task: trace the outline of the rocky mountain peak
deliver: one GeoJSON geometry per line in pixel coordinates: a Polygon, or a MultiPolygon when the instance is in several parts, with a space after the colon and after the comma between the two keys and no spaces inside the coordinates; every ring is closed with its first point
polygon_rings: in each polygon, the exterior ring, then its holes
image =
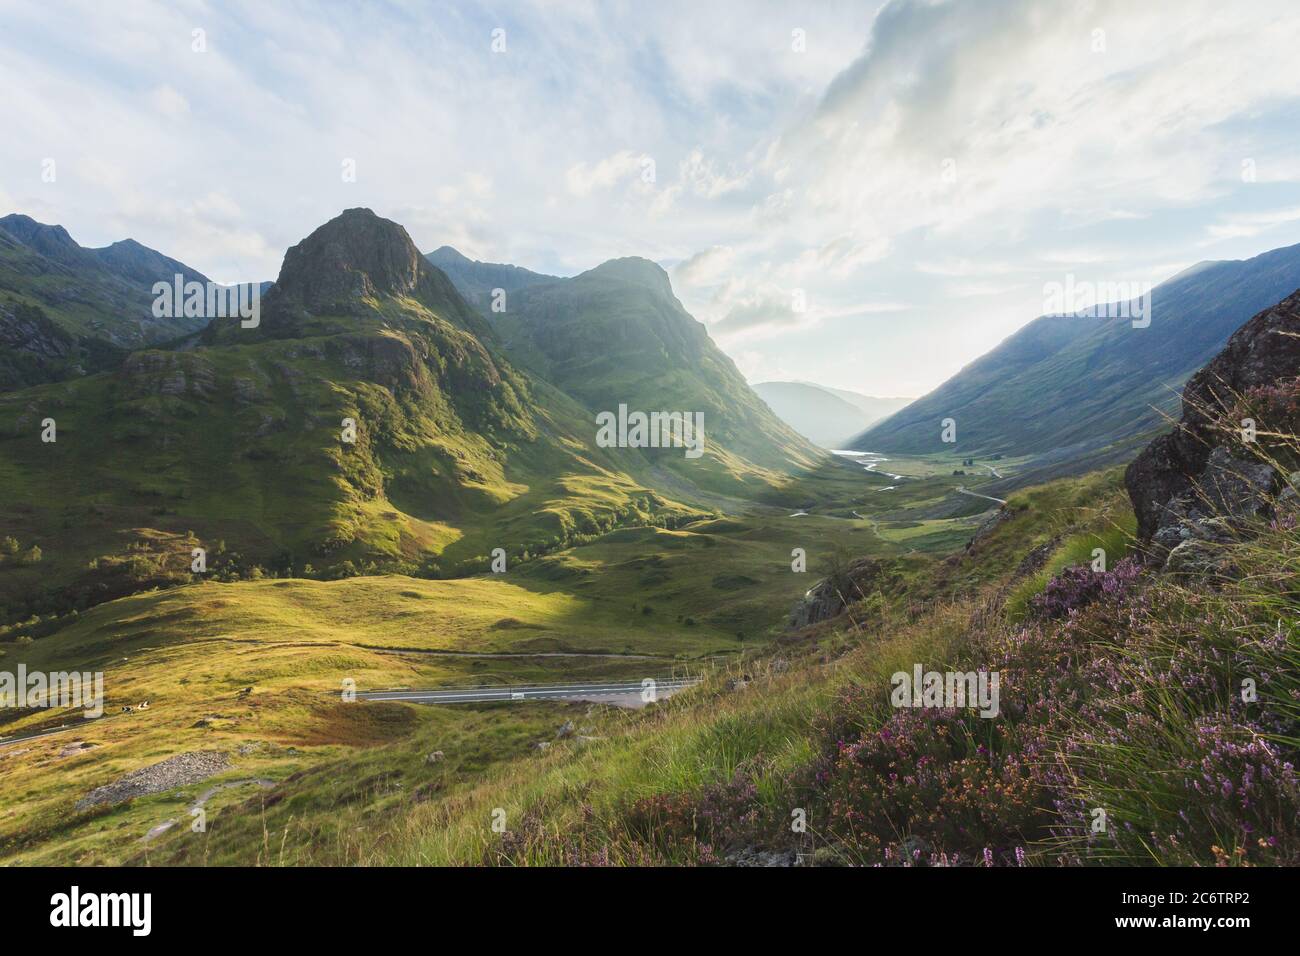
{"type": "Polygon", "coordinates": [[[408,296],[432,278],[433,272],[403,227],[364,208],[353,208],[328,221],[287,251],[276,285],[280,294],[300,301],[309,308],[322,309],[373,296],[408,296]]]}
{"type": "Polygon", "coordinates": [[[671,297],[673,294],[669,277],[666,271],[656,263],[641,257],[634,256],[609,260],[577,277],[597,277],[634,283],[650,289],[659,294],[671,297]]]}
{"type": "Polygon", "coordinates": [[[94,260],[71,236],[63,226],[41,223],[24,214],[11,214],[0,218],[0,228],[27,246],[49,259],[64,265],[85,267],[94,264],[94,260]]]}

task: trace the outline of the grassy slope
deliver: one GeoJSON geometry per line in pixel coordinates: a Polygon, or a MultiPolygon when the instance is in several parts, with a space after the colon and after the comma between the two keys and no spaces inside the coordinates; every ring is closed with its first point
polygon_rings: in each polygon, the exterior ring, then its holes
{"type": "MultiPolygon", "coordinates": [[[[342,758],[356,749],[395,740],[411,773],[427,751],[444,748],[450,760],[435,776],[457,785],[495,760],[521,757],[537,739],[549,739],[570,708],[563,704],[531,703],[523,708],[342,708],[334,697],[348,676],[361,688],[625,677],[630,679],[704,666],[691,661],[764,645],[775,637],[790,606],[825,568],[836,548],[892,550],[861,522],[766,517],[701,520],[676,531],[645,527],[610,532],[590,544],[513,566],[505,575],[432,582],[395,575],[322,582],[294,579],[199,584],[124,597],[84,612],[75,623],[30,644],[3,644],[5,667],[104,670],[109,718],[68,734],[0,749],[11,788],[0,806],[0,841],[18,861],[107,861],[136,853],[142,833],[167,818],[185,817],[185,802],[202,787],[143,799],[103,817],[71,811],[76,798],[129,770],[180,751],[216,748],[240,754],[226,780],[285,776],[342,758]],[[495,657],[557,652],[632,654],[650,658],[495,657]],[[791,573],[789,552],[793,540],[809,549],[809,573],[791,573]],[[143,698],[152,701],[148,715],[116,716],[114,712],[143,698]],[[97,744],[84,754],[57,755],[79,739],[97,744]],[[483,657],[461,657],[432,651],[477,652],[483,657]]],[[[1,733],[14,736],[81,718],[38,710],[10,720],[1,733]]],[[[256,786],[222,794],[213,807],[260,792],[256,786]]]]}
{"type": "Polygon", "coordinates": [[[824,463],[825,455],[779,420],[753,392],[730,360],[713,344],[703,326],[686,313],[671,291],[666,274],[644,260],[616,260],[575,278],[538,283],[511,292],[505,313],[488,313],[509,354],[595,412],[616,412],[620,403],[632,410],[702,412],[707,443],[703,459],[662,456],[659,464],[707,491],[752,498],[793,475],[811,472],[824,463]]]}
{"type": "MultiPolygon", "coordinates": [[[[419,303],[409,300],[377,307],[373,320],[340,320],[321,335],[173,352],[136,352],[118,372],[0,395],[0,486],[6,490],[0,528],[45,552],[40,568],[0,571],[0,593],[17,602],[43,587],[70,588],[83,605],[128,587],[88,567],[93,559],[125,560],[131,547],[192,531],[214,553],[220,541],[250,564],[328,567],[345,560],[459,572],[485,568],[492,547],[514,554],[561,545],[575,535],[596,533],[623,521],[693,513],[631,479],[619,465],[620,452],[592,448],[582,410],[542,382],[532,387],[506,366],[494,386],[488,374],[467,396],[453,395],[448,378],[479,374],[473,366],[446,368],[467,335],[419,303]],[[42,443],[40,421],[48,415],[58,422],[58,442],[42,443]],[[355,445],[341,441],[341,422],[349,416],[359,423],[355,445]]],[[[150,549],[172,575],[188,570],[190,548],[181,543],[150,549]]]]}
{"type": "MultiPolygon", "coordinates": [[[[727,694],[717,682],[652,716],[593,713],[584,706],[534,702],[522,707],[433,708],[339,704],[333,697],[348,675],[362,688],[617,676],[635,678],[702,666],[688,659],[743,650],[760,658],[730,666],[767,673],[785,611],[839,550],[888,556],[912,546],[879,538],[865,521],[768,517],[706,520],[674,532],[651,528],[614,531],[591,544],[518,566],[503,577],[427,582],[394,576],[327,582],[285,580],[200,585],[125,598],[86,612],[76,624],[25,647],[7,645],[6,666],[104,668],[109,712],[145,697],[153,703],[148,715],[113,716],[78,733],[0,749],[12,787],[3,805],[3,843],[14,862],[103,862],[143,856],[142,833],[167,818],[186,819],[186,803],[201,787],[141,799],[106,814],[71,812],[80,794],[135,767],[183,750],[217,748],[239,755],[223,780],[292,776],[266,813],[275,835],[269,851],[260,828],[262,791],[251,785],[222,793],[209,808],[214,825],[207,838],[180,829],[148,845],[150,857],[221,860],[379,859],[386,853],[352,828],[382,821],[385,846],[394,827],[424,827],[411,805],[429,803],[429,812],[456,815],[454,858],[482,851],[464,799],[514,807],[533,797],[553,802],[555,786],[599,787],[611,802],[654,789],[716,780],[749,755],[778,749],[789,763],[807,752],[806,727],[835,685],[839,656],[863,636],[823,635],[774,652],[795,662],[760,695],[727,694]],[[536,757],[530,746],[572,715],[606,741],[584,752],[536,757]],[[379,648],[529,653],[577,650],[662,655],[659,660],[470,657],[384,653],[379,648]],[[788,549],[796,541],[809,547],[810,574],[791,574],[788,549]],[[56,756],[78,738],[99,745],[83,754],[56,756]],[[421,755],[442,748],[448,761],[430,768],[421,755]]],[[[1008,526],[1006,542],[1046,536],[1076,499],[1103,493],[1105,484],[1044,492],[1008,526]]],[[[917,596],[931,602],[971,582],[945,565],[915,554],[899,565],[917,596]]],[[[969,565],[976,577],[996,579],[1019,559],[1007,542],[969,565]]],[[[454,846],[434,847],[421,835],[400,859],[439,859],[454,846]]],[[[36,729],[64,718],[38,711],[6,726],[5,733],[36,729]]]]}

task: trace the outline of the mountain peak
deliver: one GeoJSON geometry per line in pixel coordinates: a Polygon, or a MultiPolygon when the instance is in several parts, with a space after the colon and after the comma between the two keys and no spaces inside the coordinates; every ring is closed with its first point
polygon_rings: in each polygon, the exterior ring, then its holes
{"type": "Polygon", "coordinates": [[[368,208],[351,208],[327,222],[287,251],[276,286],[283,295],[296,299],[315,309],[377,295],[409,295],[433,272],[401,224],[378,216],[368,208]]]}
{"type": "Polygon", "coordinates": [[[671,282],[666,271],[653,261],[637,256],[632,256],[609,260],[576,278],[591,277],[600,277],[639,284],[661,294],[672,296],[671,282]]]}
{"type": "Polygon", "coordinates": [[[442,262],[464,264],[476,262],[453,247],[449,245],[442,245],[437,249],[427,254],[426,258],[434,263],[442,262]]]}
{"type": "Polygon", "coordinates": [[[84,250],[80,247],[63,226],[41,223],[26,215],[14,213],[0,218],[0,228],[27,246],[48,258],[66,265],[86,263],[87,258],[84,250]]]}

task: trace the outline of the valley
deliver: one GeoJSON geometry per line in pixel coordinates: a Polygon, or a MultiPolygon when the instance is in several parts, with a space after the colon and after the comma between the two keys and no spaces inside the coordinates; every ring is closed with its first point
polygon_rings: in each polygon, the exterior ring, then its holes
{"type": "MultiPolygon", "coordinates": [[[[933,397],[902,408],[842,449],[819,448],[774,414],[676,298],[666,272],[647,260],[623,257],[568,279],[418,251],[400,224],[351,208],[289,249],[256,328],[223,316],[176,339],[121,350],[103,369],[46,369],[46,380],[0,391],[1,651],[5,667],[102,673],[104,717],[85,721],[75,708],[6,708],[0,715],[0,863],[26,865],[244,864],[719,863],[773,841],[790,860],[816,854],[773,835],[789,801],[811,799],[848,862],[879,862],[879,828],[864,842],[829,790],[829,741],[902,719],[876,705],[893,667],[960,665],[1002,653],[1014,672],[1017,635],[1049,633],[1056,592],[1082,573],[1128,583],[1139,547],[1136,519],[1118,467],[1137,432],[1127,419],[1086,450],[991,438],[894,448],[891,430],[933,397]],[[705,424],[699,429],[634,441],[631,410],[705,424]],[[648,678],[667,691],[647,704],[637,691],[648,678]],[[506,289],[506,311],[483,310],[495,289],[506,289]],[[697,815],[696,800],[729,807],[697,815]]],[[[1053,853],[1049,824],[1018,804],[1011,813],[1040,863],[1053,853]]],[[[1018,697],[1006,712],[1016,722],[1038,711],[1018,697]]]]}

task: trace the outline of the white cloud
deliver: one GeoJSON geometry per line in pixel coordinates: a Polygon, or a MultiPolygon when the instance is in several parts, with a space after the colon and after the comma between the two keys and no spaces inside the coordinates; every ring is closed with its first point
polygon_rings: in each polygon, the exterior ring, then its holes
{"type": "Polygon", "coordinates": [[[1091,263],[1115,272],[1202,258],[1201,241],[1235,257],[1300,239],[1296,221],[1284,213],[1300,204],[1294,129],[1300,107],[1300,22],[1288,0],[1233,6],[1214,0],[1103,0],[1045,5],[1029,0],[826,0],[791,11],[781,0],[732,0],[692,5],[555,4],[526,0],[502,9],[460,0],[432,15],[420,4],[299,6],[238,0],[219,5],[72,1],[56,5],[6,5],[0,45],[0,125],[19,133],[0,140],[1,208],[63,224],[86,245],[132,236],[219,279],[274,277],[285,249],[344,208],[365,205],[404,224],[423,250],[449,243],[476,257],[569,275],[621,254],[672,263],[679,296],[732,349],[741,348],[810,381],[833,364],[814,329],[838,336],[833,352],[855,356],[854,376],[881,392],[918,391],[915,378],[957,368],[1034,316],[1044,272],[1091,263]],[[484,23],[507,27],[510,52],[492,56],[484,23]],[[873,308],[907,303],[906,322],[868,320],[873,308]],[[58,183],[41,182],[40,162],[58,159],[58,183]],[[192,52],[191,29],[207,29],[208,52],[192,52]],[[806,29],[807,53],[791,51],[792,27],[806,29]],[[356,159],[357,182],[340,180],[342,158],[356,159]],[[1106,52],[1092,53],[1092,30],[1106,29],[1106,52]],[[789,296],[804,288],[809,308],[795,313],[789,296]],[[870,326],[870,340],[848,342],[858,325],[870,326]],[[1242,182],[1245,159],[1254,160],[1254,183],[1242,182]],[[645,159],[655,161],[655,183],[644,180],[645,159]]]}
{"type": "Polygon", "coordinates": [[[1209,226],[1207,231],[1211,241],[1220,239],[1255,236],[1279,225],[1300,221],[1300,206],[1296,206],[1262,212],[1237,214],[1224,217],[1218,222],[1209,226]]]}
{"type": "Polygon", "coordinates": [[[617,184],[637,178],[644,182],[648,171],[654,168],[652,157],[629,150],[623,150],[592,163],[580,162],[573,165],[566,171],[566,185],[573,196],[586,197],[598,190],[607,190],[617,184]]]}
{"type": "Polygon", "coordinates": [[[694,254],[675,266],[673,272],[674,283],[692,287],[713,284],[723,277],[735,260],[735,250],[728,246],[714,246],[694,254]]]}
{"type": "Polygon", "coordinates": [[[150,102],[157,111],[166,116],[174,118],[184,116],[190,112],[190,106],[185,97],[168,84],[164,84],[155,88],[150,94],[150,102]]]}

